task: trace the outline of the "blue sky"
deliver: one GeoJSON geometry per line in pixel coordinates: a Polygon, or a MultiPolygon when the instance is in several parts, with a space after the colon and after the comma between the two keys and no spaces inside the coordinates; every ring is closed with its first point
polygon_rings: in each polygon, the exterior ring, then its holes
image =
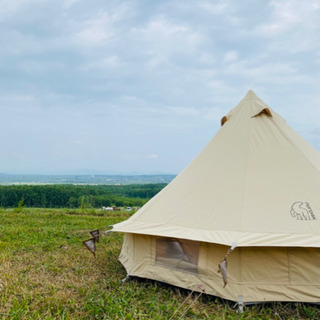
{"type": "Polygon", "coordinates": [[[249,89],[253,89],[259,97],[278,113],[315,148],[320,149],[319,92],[319,5],[317,0],[279,0],[275,1],[247,0],[178,1],[174,0],[152,1],[132,0],[128,1],[40,0],[0,0],[0,110],[1,114],[0,139],[0,173],[140,173],[179,173],[201,150],[218,130],[221,118],[240,101],[249,89]]]}

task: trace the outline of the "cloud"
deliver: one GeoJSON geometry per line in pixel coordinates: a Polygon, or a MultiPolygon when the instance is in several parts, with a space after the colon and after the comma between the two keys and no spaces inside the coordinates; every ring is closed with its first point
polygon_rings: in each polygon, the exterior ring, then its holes
{"type": "Polygon", "coordinates": [[[157,154],[150,154],[145,157],[148,159],[158,159],[159,157],[159,155],[157,154]]]}
{"type": "Polygon", "coordinates": [[[214,15],[222,14],[226,9],[228,5],[228,2],[226,1],[222,2],[214,3],[207,1],[203,1],[199,2],[198,6],[206,12],[207,12],[214,15]]]}
{"type": "Polygon", "coordinates": [[[190,53],[194,52],[203,40],[202,35],[194,30],[186,24],[179,24],[170,22],[163,15],[150,20],[146,26],[138,28],[134,28],[132,31],[133,36],[142,42],[147,49],[145,52],[149,62],[149,66],[156,67],[165,62],[167,62],[176,55],[187,55],[190,53]]]}
{"type": "Polygon", "coordinates": [[[300,66],[288,61],[274,62],[267,60],[263,64],[257,59],[253,59],[251,60],[239,60],[229,64],[221,71],[221,75],[229,77],[233,76],[242,79],[242,84],[246,84],[252,86],[265,86],[271,83],[278,86],[279,88],[284,86],[297,86],[302,83],[305,85],[314,83],[315,78],[309,74],[307,76],[304,71],[300,69],[300,66]]]}
{"type": "MultiPolygon", "coordinates": [[[[5,159],[6,152],[2,152],[1,168],[24,168],[25,163],[42,162],[56,168],[67,165],[67,159],[77,159],[79,167],[111,167],[142,171],[150,164],[160,171],[177,172],[214,133],[219,127],[221,117],[237,104],[249,89],[253,90],[267,103],[312,141],[319,126],[317,121],[319,70],[318,52],[319,48],[318,4],[316,0],[304,1],[297,0],[265,1],[192,1],[167,0],[155,2],[137,1],[107,1],[59,0],[54,2],[35,0],[0,1],[0,57],[0,104],[2,123],[0,134],[6,138],[2,143],[3,150],[8,152],[17,143],[24,157],[22,162],[5,159]],[[161,157],[145,158],[152,155],[149,150],[157,150],[161,157]],[[307,124],[315,130],[305,130],[307,124]],[[91,162],[90,154],[97,156],[91,162]]],[[[69,162],[68,167],[72,167],[75,163],[69,162]]]]}
{"type": "Polygon", "coordinates": [[[6,46],[0,46],[0,55],[5,56],[9,54],[11,55],[20,56],[26,54],[35,54],[43,52],[43,47],[41,47],[41,43],[31,35],[23,34],[19,30],[15,30],[11,29],[7,30],[3,27],[0,31],[0,40],[4,43],[6,43],[6,46]]]}
{"type": "Polygon", "coordinates": [[[63,6],[67,9],[68,9],[74,5],[75,4],[81,1],[82,0],[64,0],[63,2],[63,6]]]}
{"type": "Polygon", "coordinates": [[[188,107],[176,106],[174,107],[167,107],[168,110],[180,115],[197,115],[199,113],[197,109],[193,107],[188,107]]]}
{"type": "Polygon", "coordinates": [[[257,31],[261,34],[268,37],[272,37],[278,34],[287,32],[296,29],[306,28],[309,29],[314,29],[314,25],[311,18],[315,15],[316,11],[319,9],[319,5],[318,1],[313,0],[306,2],[301,1],[297,0],[289,0],[277,1],[273,0],[269,4],[273,11],[272,19],[269,23],[263,24],[258,27],[257,31]]]}
{"type": "Polygon", "coordinates": [[[230,51],[226,52],[226,53],[224,57],[224,61],[228,63],[236,61],[238,58],[238,53],[235,51],[230,51]]]}
{"type": "Polygon", "coordinates": [[[33,4],[38,2],[42,0],[14,0],[10,1],[2,0],[0,2],[0,21],[5,19],[9,17],[19,10],[20,8],[29,3],[33,4]]]}
{"type": "Polygon", "coordinates": [[[304,1],[294,0],[288,0],[278,1],[272,0],[269,5],[272,11],[270,21],[259,25],[253,31],[256,35],[266,38],[275,39],[268,46],[271,50],[284,51],[291,50],[291,53],[306,51],[319,46],[318,41],[315,41],[315,37],[319,34],[319,12],[320,6],[317,0],[304,1]]]}
{"type": "Polygon", "coordinates": [[[20,103],[18,104],[34,103],[36,100],[36,98],[32,96],[28,95],[18,95],[12,94],[10,95],[4,95],[0,96],[0,101],[2,105],[0,105],[0,109],[4,104],[9,103],[11,107],[13,105],[10,103],[20,103]]]}
{"type": "Polygon", "coordinates": [[[115,32],[112,24],[114,19],[107,13],[102,13],[93,19],[88,19],[82,23],[81,30],[75,33],[74,38],[75,43],[84,47],[89,46],[96,47],[105,46],[108,42],[109,39],[115,35],[115,32]]]}

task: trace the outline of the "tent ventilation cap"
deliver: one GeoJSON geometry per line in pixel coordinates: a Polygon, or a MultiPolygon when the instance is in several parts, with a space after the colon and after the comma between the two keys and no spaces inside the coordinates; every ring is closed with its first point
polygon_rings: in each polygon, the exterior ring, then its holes
{"type": "Polygon", "coordinates": [[[253,116],[251,117],[253,118],[264,114],[270,117],[272,117],[272,114],[269,108],[263,108],[263,109],[253,116]]]}
{"type": "Polygon", "coordinates": [[[228,119],[225,115],[221,120],[221,126],[225,125],[224,124],[228,119]]]}

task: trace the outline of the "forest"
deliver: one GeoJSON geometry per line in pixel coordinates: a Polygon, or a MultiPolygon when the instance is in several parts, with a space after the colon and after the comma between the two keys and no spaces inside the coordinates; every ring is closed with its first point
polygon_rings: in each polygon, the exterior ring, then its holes
{"type": "Polygon", "coordinates": [[[68,185],[64,184],[56,185],[20,185],[0,186],[0,207],[5,208],[21,206],[44,208],[80,208],[98,208],[104,206],[141,206],[167,185],[164,182],[157,184],[143,184],[121,185],[68,185]]]}

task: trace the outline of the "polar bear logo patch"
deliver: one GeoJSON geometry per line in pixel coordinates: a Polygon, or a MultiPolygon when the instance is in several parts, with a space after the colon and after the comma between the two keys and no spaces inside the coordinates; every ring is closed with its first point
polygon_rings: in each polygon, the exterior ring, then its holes
{"type": "Polygon", "coordinates": [[[313,212],[309,203],[308,202],[304,202],[298,201],[292,204],[290,212],[291,216],[297,220],[307,221],[308,220],[316,220],[315,216],[313,212]]]}

